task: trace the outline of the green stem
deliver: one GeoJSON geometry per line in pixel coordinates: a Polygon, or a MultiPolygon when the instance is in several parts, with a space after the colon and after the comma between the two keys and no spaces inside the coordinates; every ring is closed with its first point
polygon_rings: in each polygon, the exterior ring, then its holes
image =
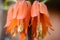
{"type": "Polygon", "coordinates": [[[7,10],[8,6],[8,0],[5,0],[4,3],[4,10],[7,10]]]}
{"type": "Polygon", "coordinates": [[[48,0],[43,0],[42,2],[46,3],[48,0]]]}
{"type": "Polygon", "coordinates": [[[5,0],[3,6],[5,7],[2,9],[7,10],[8,8],[8,2],[13,2],[11,1],[16,2],[16,0],[5,0]]]}
{"type": "Polygon", "coordinates": [[[9,1],[5,0],[4,5],[5,6],[7,6],[7,2],[9,1]]]}

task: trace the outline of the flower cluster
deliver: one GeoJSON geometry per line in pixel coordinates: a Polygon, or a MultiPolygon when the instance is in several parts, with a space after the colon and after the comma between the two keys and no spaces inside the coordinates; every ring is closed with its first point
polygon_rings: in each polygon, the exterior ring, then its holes
{"type": "Polygon", "coordinates": [[[28,27],[30,27],[30,25],[32,25],[32,34],[33,40],[34,40],[35,37],[39,39],[37,40],[39,40],[40,36],[41,38],[44,37],[45,37],[48,31],[48,27],[49,28],[53,30],[51,27],[53,26],[51,25],[49,17],[48,12],[46,5],[42,2],[34,1],[32,5],[29,1],[21,0],[20,1],[18,0],[14,6],[10,7],[8,11],[6,25],[5,24],[6,32],[6,33],[10,33],[12,37],[12,40],[16,35],[16,34],[20,33],[20,35],[19,40],[25,40],[26,38],[28,27]],[[31,20],[31,24],[29,25],[29,23],[31,20]]]}

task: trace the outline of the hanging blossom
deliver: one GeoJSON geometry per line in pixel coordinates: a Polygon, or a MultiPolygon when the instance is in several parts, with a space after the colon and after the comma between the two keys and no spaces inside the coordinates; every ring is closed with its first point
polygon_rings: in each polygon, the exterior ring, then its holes
{"type": "Polygon", "coordinates": [[[14,6],[9,8],[7,16],[7,21],[5,26],[6,30],[6,33],[10,33],[12,37],[12,40],[13,40],[16,35],[16,34],[20,33],[19,40],[26,40],[26,39],[28,28],[29,25],[30,27],[29,22],[31,19],[32,31],[32,37],[33,39],[31,40],[35,40],[36,37],[37,39],[38,40],[39,40],[45,37],[48,31],[48,27],[49,28],[52,30],[53,30],[52,27],[52,25],[51,25],[49,17],[48,12],[46,5],[42,2],[34,1],[31,7],[31,3],[29,1],[21,0],[20,1],[18,0],[14,6]]]}
{"type": "Polygon", "coordinates": [[[52,27],[52,25],[51,25],[49,17],[48,12],[46,5],[42,2],[34,1],[31,8],[31,14],[32,20],[31,18],[32,29],[32,33],[33,37],[32,35],[33,39],[34,40],[34,39],[39,40],[42,40],[46,35],[48,31],[48,27],[49,28],[52,30],[53,30],[52,27]],[[38,39],[36,39],[36,38],[37,38],[38,39]]]}
{"type": "Polygon", "coordinates": [[[25,40],[27,33],[29,23],[30,17],[31,4],[29,1],[17,1],[15,5],[13,7],[9,8],[7,16],[7,21],[5,26],[6,28],[6,33],[10,33],[12,37],[12,40],[13,40],[13,38],[17,35],[15,34],[20,33],[20,35],[19,40],[25,40]]]}

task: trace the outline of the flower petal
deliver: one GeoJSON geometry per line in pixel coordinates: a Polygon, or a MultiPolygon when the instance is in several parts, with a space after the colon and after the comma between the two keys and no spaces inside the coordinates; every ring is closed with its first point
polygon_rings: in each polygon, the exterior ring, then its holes
{"type": "Polygon", "coordinates": [[[17,26],[17,19],[13,19],[10,24],[6,29],[6,32],[9,32],[17,26]]]}
{"type": "Polygon", "coordinates": [[[38,1],[34,1],[34,2],[31,9],[31,17],[33,17],[38,16],[39,12],[39,2],[38,1]]]}
{"type": "Polygon", "coordinates": [[[16,3],[13,8],[14,8],[13,15],[13,19],[17,17],[19,5],[19,2],[16,2],[16,3]]]}
{"type": "Polygon", "coordinates": [[[12,20],[13,12],[13,7],[10,7],[8,11],[7,17],[7,21],[6,22],[5,27],[8,27],[10,24],[12,20]]]}
{"type": "Polygon", "coordinates": [[[19,4],[18,14],[17,19],[24,19],[26,17],[27,11],[27,3],[25,1],[21,1],[19,4]]]}
{"type": "Polygon", "coordinates": [[[35,18],[32,18],[32,33],[33,35],[31,36],[36,37],[36,33],[37,25],[37,17],[33,17],[35,18]]]}
{"type": "Polygon", "coordinates": [[[27,9],[28,7],[27,14],[24,20],[24,24],[25,32],[27,33],[28,28],[30,19],[31,18],[30,14],[31,16],[31,3],[29,1],[25,1],[27,2],[27,7],[28,5],[27,9]]]}
{"type": "Polygon", "coordinates": [[[40,20],[42,24],[42,33],[43,37],[45,37],[48,31],[48,27],[46,26],[46,22],[44,18],[44,15],[40,14],[40,19],[42,20],[40,20]]]}
{"type": "Polygon", "coordinates": [[[21,33],[20,34],[19,40],[26,40],[26,36],[23,32],[21,33]]]}
{"type": "Polygon", "coordinates": [[[48,17],[49,17],[48,12],[46,5],[42,2],[40,2],[40,13],[41,13],[47,16],[48,17]]]}

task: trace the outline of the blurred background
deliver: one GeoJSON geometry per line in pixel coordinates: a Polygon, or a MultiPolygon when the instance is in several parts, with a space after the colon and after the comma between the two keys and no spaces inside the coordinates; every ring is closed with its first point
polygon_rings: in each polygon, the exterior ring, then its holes
{"type": "MultiPolygon", "coordinates": [[[[53,26],[54,31],[50,31],[50,34],[46,34],[48,35],[43,39],[46,40],[60,40],[60,0],[49,0],[45,3],[48,9],[51,21],[51,22],[53,26]]],[[[6,0],[0,0],[0,40],[11,40],[10,37],[10,35],[7,35],[6,37],[5,32],[4,26],[5,24],[7,15],[7,11],[9,7],[9,6],[13,4],[13,6],[16,0],[12,1],[14,0],[8,0],[10,1],[6,3],[6,0]]],[[[15,40],[16,40],[16,39],[15,38],[15,40]]]]}

